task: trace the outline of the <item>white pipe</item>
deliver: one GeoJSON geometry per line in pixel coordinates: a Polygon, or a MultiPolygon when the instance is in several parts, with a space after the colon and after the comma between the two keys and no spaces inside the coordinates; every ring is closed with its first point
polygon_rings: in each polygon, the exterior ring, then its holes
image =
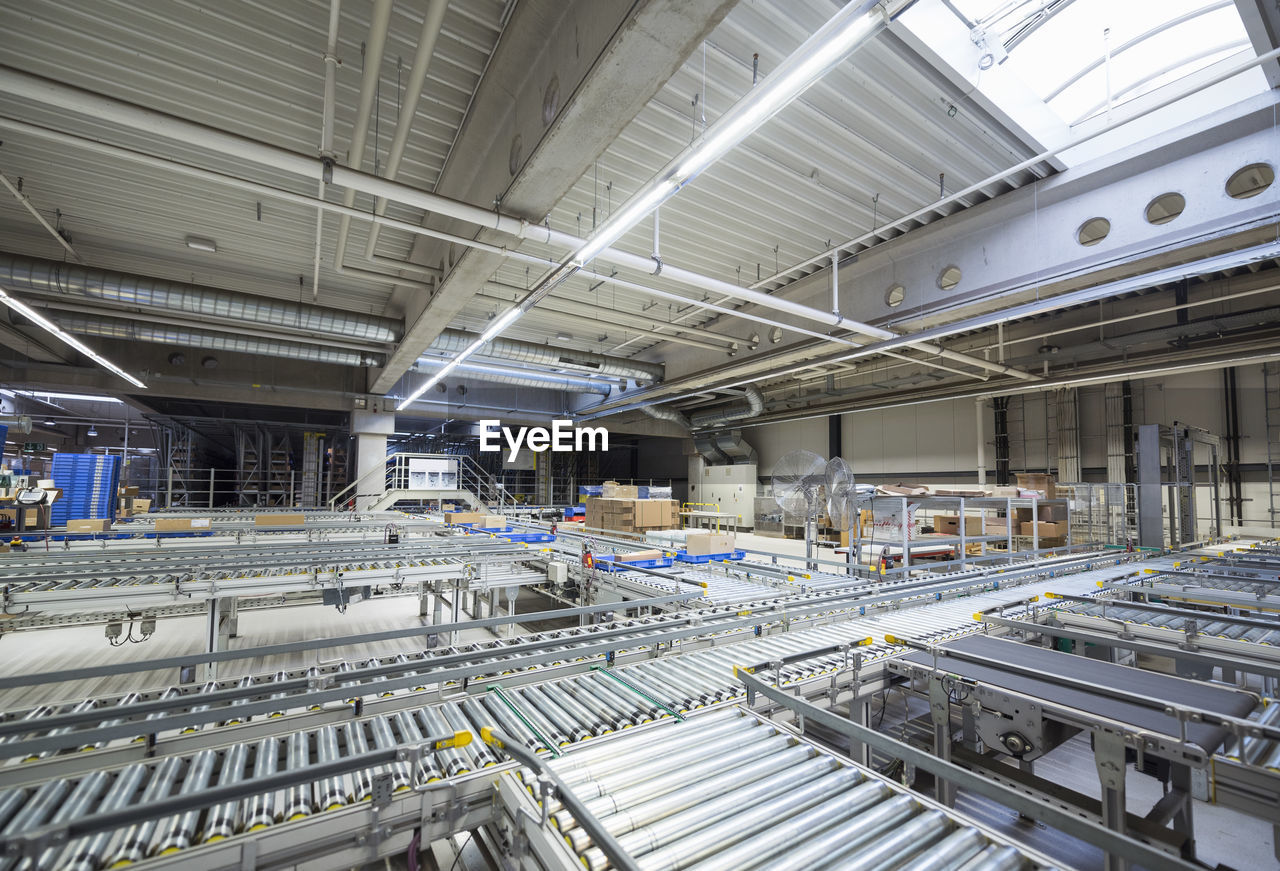
{"type": "Polygon", "coordinates": [[[38,211],[27,197],[0,171],[0,181],[23,206],[58,243],[79,262],[85,262],[72,246],[38,211]]]}
{"type": "MultiPolygon", "coordinates": [[[[336,68],[338,61],[336,56],[340,16],[341,0],[331,0],[327,43],[323,60],[325,68],[320,153],[323,160],[333,161],[333,130],[336,95],[336,68]]],[[[324,209],[317,209],[313,267],[313,300],[318,299],[320,266],[323,231],[324,209]]],[[[325,182],[321,179],[316,198],[324,199],[325,182]]]]}
{"type": "MultiPolygon", "coordinates": [[[[448,6],[448,0],[431,0],[425,13],[396,129],[388,154],[384,177],[395,180],[414,121],[430,63],[448,6]]],[[[380,227],[376,222],[370,229],[365,250],[365,259],[375,263],[398,267],[402,262],[391,258],[378,257],[375,253],[380,227]]],[[[385,211],[388,201],[386,197],[378,197],[375,204],[374,214],[381,216],[385,211]]]]}
{"type": "MultiPolygon", "coordinates": [[[[363,156],[367,140],[369,123],[377,93],[377,88],[392,10],[392,0],[374,0],[368,36],[366,41],[361,88],[347,161],[347,166],[359,173],[363,164],[363,156]]],[[[350,218],[344,215],[341,220],[334,258],[335,266],[341,267],[344,260],[347,237],[350,226],[350,218]]],[[[353,206],[357,187],[339,181],[339,167],[335,167],[332,181],[347,188],[343,198],[343,204],[348,207],[353,206]]]]}
{"type": "MultiPolygon", "coordinates": [[[[18,97],[116,123],[138,131],[215,150],[227,156],[318,179],[323,177],[323,165],[318,159],[100,95],[5,66],[0,66],[0,88],[18,97]]],[[[381,196],[428,211],[534,241],[576,250],[587,242],[569,234],[427,192],[339,165],[332,168],[333,182],[349,189],[345,200],[353,200],[355,189],[381,196]]],[[[707,276],[664,264],[662,276],[690,286],[710,290],[804,319],[882,339],[898,338],[897,334],[707,276]]],[[[945,349],[933,344],[919,343],[920,350],[966,364],[1027,380],[1039,380],[1038,376],[945,349]]],[[[600,252],[599,257],[651,275],[657,265],[652,259],[611,248],[600,252]]],[[[701,303],[706,308],[778,326],[835,343],[857,346],[861,344],[768,319],[701,303]]],[[[371,278],[412,286],[416,283],[370,273],[371,278]]],[[[505,253],[507,249],[464,240],[467,245],[505,253]]],[[[349,226],[349,213],[343,212],[343,224],[349,226]]],[[[684,297],[675,297],[685,305],[693,302],[684,297]]]]}
{"type": "Polygon", "coordinates": [[[839,288],[839,254],[834,254],[831,259],[831,305],[833,314],[839,315],[840,311],[839,288]]]}

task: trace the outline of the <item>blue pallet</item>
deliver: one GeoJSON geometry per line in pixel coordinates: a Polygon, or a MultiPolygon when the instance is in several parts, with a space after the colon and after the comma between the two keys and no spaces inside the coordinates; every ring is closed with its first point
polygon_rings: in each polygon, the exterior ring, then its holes
{"type": "Polygon", "coordinates": [[[675,558],[681,562],[696,564],[705,564],[713,561],[734,560],[741,560],[745,558],[745,552],[740,550],[736,550],[729,553],[701,555],[691,555],[684,551],[677,552],[675,558]]]}
{"type": "Polygon", "coordinates": [[[626,571],[632,568],[667,568],[673,566],[673,559],[667,558],[627,562],[616,562],[615,555],[603,555],[596,558],[596,566],[607,571],[626,571]]]}
{"type": "Polygon", "coordinates": [[[563,515],[565,520],[570,520],[575,517],[585,517],[585,508],[581,506],[569,506],[564,509],[563,515]]]}
{"type": "Polygon", "coordinates": [[[186,532],[145,533],[144,537],[149,539],[156,538],[169,538],[182,537],[186,538],[193,537],[207,537],[215,534],[211,531],[186,532]]]}
{"type": "Polygon", "coordinates": [[[548,533],[512,533],[501,534],[502,537],[514,542],[531,543],[543,543],[555,541],[555,536],[548,533]]]}

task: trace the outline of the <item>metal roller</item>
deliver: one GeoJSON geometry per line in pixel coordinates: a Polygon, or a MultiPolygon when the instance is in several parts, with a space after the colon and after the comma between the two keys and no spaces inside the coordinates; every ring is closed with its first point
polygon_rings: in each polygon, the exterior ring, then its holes
{"type": "MultiPolygon", "coordinates": [[[[250,698],[248,691],[253,685],[253,677],[246,675],[236,682],[236,687],[244,692],[243,697],[230,703],[231,707],[246,704],[250,698]]],[[[241,724],[247,722],[251,718],[238,716],[233,716],[218,724],[221,726],[241,724]]]]}
{"type": "MultiPolygon", "coordinates": [[[[300,784],[286,788],[284,801],[283,816],[284,820],[295,820],[311,815],[315,809],[313,800],[311,784],[300,784]]],[[[287,740],[287,770],[296,770],[308,766],[311,761],[310,735],[304,731],[290,733],[287,740]]]]}
{"type": "Polygon", "coordinates": [[[471,713],[479,708],[473,699],[466,699],[461,702],[442,705],[441,710],[452,732],[467,731],[475,738],[463,749],[470,751],[475,769],[489,767],[498,764],[498,758],[489,745],[478,739],[482,727],[489,724],[489,720],[483,717],[475,718],[471,713]]]}
{"type": "Polygon", "coordinates": [[[918,814],[908,821],[864,846],[853,850],[843,850],[829,858],[829,866],[834,868],[847,867],[865,868],[869,871],[885,871],[914,856],[945,836],[951,825],[951,821],[943,811],[935,809],[918,814]]]}
{"type": "Polygon", "coordinates": [[[555,704],[566,714],[588,729],[593,735],[598,737],[612,732],[616,728],[610,720],[587,709],[556,683],[547,683],[538,686],[541,691],[551,703],[555,704]]]}
{"type": "Polygon", "coordinates": [[[541,740],[519,719],[510,711],[502,701],[490,693],[478,701],[489,715],[489,720],[497,723],[506,734],[521,741],[528,748],[536,752],[549,749],[550,739],[541,740]]]}
{"type": "Polygon", "coordinates": [[[11,788],[0,792],[0,833],[7,824],[27,800],[27,791],[23,788],[11,788]]]}
{"type": "MultiPolygon", "coordinates": [[[[206,843],[232,837],[238,830],[242,801],[232,800],[209,808],[202,835],[202,840],[206,843]]],[[[248,757],[249,745],[240,742],[228,748],[224,756],[217,784],[222,787],[243,781],[248,757]]]]}
{"type": "Polygon", "coordinates": [[[640,723],[651,722],[665,716],[664,712],[653,702],[637,694],[609,676],[597,674],[587,679],[593,691],[605,698],[612,700],[622,711],[634,711],[633,717],[638,717],[640,723]]]}
{"type": "MultiPolygon", "coordinates": [[[[136,702],[140,699],[140,694],[136,692],[130,692],[118,700],[115,706],[124,708],[136,702]]],[[[77,748],[79,751],[84,752],[99,749],[108,742],[100,740],[98,741],[84,744],[77,748]]],[[[105,721],[100,725],[104,728],[119,725],[125,721],[125,717],[118,717],[113,719],[105,721]]]]}
{"type": "MultiPolygon", "coordinates": [[[[78,782],[68,798],[59,805],[49,822],[53,824],[63,823],[89,814],[97,804],[108,783],[107,772],[97,771],[89,774],[78,782]]],[[[63,847],[59,845],[43,849],[38,860],[24,857],[15,867],[20,871],[33,871],[37,869],[56,868],[58,855],[63,851],[63,847]]]]}
{"type": "Polygon", "coordinates": [[[608,705],[590,691],[577,679],[568,679],[559,682],[556,686],[577,704],[589,712],[594,719],[605,724],[612,732],[635,724],[632,719],[608,705]]]}
{"type": "MultiPolygon", "coordinates": [[[[159,820],[147,820],[124,829],[119,840],[113,845],[108,862],[110,866],[141,861],[149,854],[159,824],[159,820]]],[[[140,803],[150,803],[166,798],[172,793],[174,785],[182,769],[183,762],[180,757],[167,757],[159,762],[154,768],[139,800],[140,803]]]]}
{"type": "Polygon", "coordinates": [[[1026,862],[1016,849],[1011,846],[1001,846],[993,844],[968,863],[963,866],[963,871],[1019,871],[1026,866],[1026,862]]]}
{"type": "Polygon", "coordinates": [[[546,717],[539,708],[531,704],[517,692],[506,695],[506,700],[498,698],[495,706],[500,705],[518,719],[526,720],[534,728],[554,747],[565,747],[571,743],[570,738],[561,728],[546,717]],[[507,706],[507,700],[515,707],[515,711],[507,706]]]}
{"type": "MultiPolygon", "coordinates": [[[[244,831],[252,831],[270,826],[281,819],[282,810],[277,792],[272,791],[243,800],[241,815],[244,831]]],[[[267,737],[258,742],[256,746],[252,778],[259,779],[277,772],[280,750],[280,739],[273,737],[267,737]]]]}
{"type": "Polygon", "coordinates": [[[969,827],[964,827],[954,831],[917,858],[900,867],[897,871],[957,871],[985,848],[989,844],[984,835],[976,829],[969,827]]]}
{"type": "MultiPolygon", "coordinates": [[[[808,786],[837,771],[837,763],[829,757],[815,757],[798,765],[677,813],[656,817],[631,828],[632,824],[640,822],[638,813],[615,815],[625,818],[615,824],[608,817],[601,821],[618,839],[623,848],[634,857],[648,853],[734,815],[746,807],[756,806],[773,798],[808,786]],[[621,831],[613,833],[612,825],[620,825],[621,831]]],[[[607,862],[602,852],[592,847],[581,854],[590,871],[599,871],[607,862]]]]}
{"type": "Polygon", "coordinates": [[[728,849],[720,851],[694,866],[700,871],[736,871],[769,863],[773,857],[800,843],[815,832],[860,815],[869,809],[884,803],[892,791],[885,783],[876,781],[862,783],[846,792],[807,810],[776,822],[758,834],[741,841],[728,849]]]}
{"type": "MultiPolygon", "coordinates": [[[[715,744],[701,740],[696,736],[672,750],[652,754],[641,758],[629,757],[629,761],[621,765],[597,765],[588,770],[587,778],[573,780],[572,787],[576,795],[582,800],[648,787],[657,781],[666,781],[670,775],[686,774],[685,786],[698,782],[688,773],[696,768],[700,769],[709,761],[716,760],[723,771],[745,756],[743,751],[754,753],[757,761],[794,743],[793,739],[769,729],[752,729],[715,744]]],[[[812,754],[802,754],[797,762],[812,754]]],[[[616,812],[621,806],[607,812],[616,812]]]]}
{"type": "MultiPolygon", "coordinates": [[[[450,747],[435,751],[438,762],[447,777],[454,777],[473,771],[475,764],[470,756],[461,748],[450,747]]],[[[446,720],[438,708],[420,708],[415,713],[423,736],[438,735],[452,732],[446,720]]]]}
{"type": "MultiPolygon", "coordinates": [[[[74,706],[71,710],[72,713],[83,713],[92,710],[96,705],[95,699],[85,699],[74,706]]],[[[31,762],[54,755],[57,751],[51,750],[47,750],[36,754],[31,754],[23,758],[22,762],[31,762]]],[[[54,736],[71,732],[73,727],[67,726],[47,731],[47,735],[54,736]]]]}
{"type": "MultiPolygon", "coordinates": [[[[672,871],[690,866],[729,844],[750,836],[781,818],[802,811],[817,803],[827,801],[863,782],[863,776],[854,769],[839,767],[803,785],[793,785],[781,794],[760,802],[738,802],[734,813],[712,824],[686,827],[684,836],[657,845],[646,838],[644,830],[623,837],[625,847],[644,871],[672,871]],[[635,849],[625,839],[638,841],[635,849]]],[[[588,854],[588,862],[597,850],[593,848],[588,854]]],[[[703,808],[696,808],[692,813],[697,814],[703,808]]]]}
{"type": "MultiPolygon", "coordinates": [[[[408,711],[400,711],[394,715],[393,722],[399,735],[400,743],[415,745],[423,743],[424,738],[413,716],[408,711]]],[[[441,767],[442,763],[438,752],[424,756],[418,766],[417,779],[422,782],[431,782],[443,779],[445,775],[441,767]]]]}
{"type": "MultiPolygon", "coordinates": [[[[696,766],[585,801],[586,807],[598,818],[609,817],[606,827],[612,834],[620,834],[671,814],[686,810],[696,804],[719,796],[799,764],[815,754],[807,745],[798,744],[763,756],[759,747],[751,745],[739,753],[716,757],[696,766]]],[[[556,825],[564,831],[571,846],[579,853],[587,848],[591,843],[583,829],[577,828],[572,816],[562,809],[551,816],[556,825]]]]}
{"type": "MultiPolygon", "coordinates": [[[[634,734],[634,739],[626,741],[625,750],[610,744],[579,749],[549,763],[560,778],[570,785],[588,780],[604,772],[624,770],[631,765],[639,765],[665,755],[671,746],[690,745],[696,743],[705,748],[741,741],[749,731],[753,731],[754,721],[738,716],[717,718],[699,717],[696,729],[683,728],[679,730],[653,728],[634,734]]],[[[768,735],[773,729],[760,729],[768,735]]]]}
{"type": "MultiPolygon", "coordinates": [[[[683,713],[687,712],[694,706],[695,700],[683,693],[652,681],[646,673],[640,670],[635,665],[620,671],[618,676],[653,701],[664,705],[672,710],[683,713]]],[[[664,712],[661,716],[670,716],[664,712]]]]}
{"type": "MultiPolygon", "coordinates": [[[[320,810],[331,810],[354,802],[354,796],[350,775],[339,775],[332,777],[324,778],[315,784],[315,809],[320,810]]],[[[338,762],[341,757],[339,752],[337,728],[331,725],[325,725],[316,730],[316,751],[319,763],[338,762]]]]}
{"type": "MultiPolygon", "coordinates": [[[[119,837],[119,832],[102,832],[72,842],[63,852],[59,860],[59,871],[98,871],[103,865],[113,842],[119,837]]],[[[128,766],[117,774],[102,802],[97,806],[97,811],[103,813],[118,811],[134,803],[134,798],[147,772],[146,764],[139,763],[128,766]]]]}
{"type": "MultiPolygon", "coordinates": [[[[199,694],[206,694],[218,690],[217,681],[209,681],[202,686],[198,691],[199,694]]],[[[185,726],[180,730],[180,734],[194,733],[203,728],[203,724],[185,726]]],[[[212,706],[208,703],[192,705],[188,710],[193,713],[206,711],[212,706]]]]}
{"type": "MultiPolygon", "coordinates": [[[[357,721],[342,724],[336,728],[339,732],[346,756],[363,754],[370,749],[365,733],[364,723],[357,721]]],[[[351,801],[359,802],[371,798],[372,792],[372,776],[390,770],[385,766],[380,766],[374,769],[361,769],[346,776],[350,782],[351,801]]],[[[402,788],[396,784],[395,789],[402,788]]],[[[373,718],[378,721],[384,718],[373,718]]]]}
{"type": "MultiPolygon", "coordinates": [[[[267,716],[269,718],[276,718],[284,716],[288,708],[287,703],[282,705],[279,709],[271,711],[267,716]]],[[[284,671],[280,671],[275,674],[273,682],[281,682],[288,679],[288,673],[284,671]]],[[[287,698],[287,694],[282,692],[270,694],[269,699],[274,700],[283,699],[287,698]]]]}
{"type": "MultiPolygon", "coordinates": [[[[367,721],[376,749],[387,749],[395,747],[396,743],[388,718],[376,717],[367,721]]],[[[409,764],[405,762],[394,762],[389,768],[393,778],[393,788],[397,791],[407,789],[411,779],[409,764]]],[[[364,741],[364,735],[359,723],[347,724],[348,732],[348,753],[362,752],[360,741],[364,741]]],[[[369,786],[363,786],[358,792],[358,797],[362,800],[369,797],[369,786]]],[[[374,769],[375,774],[383,769],[374,769]]]]}
{"type": "MultiPolygon", "coordinates": [[[[152,855],[162,855],[178,851],[192,845],[199,832],[199,825],[202,812],[197,809],[161,820],[157,828],[157,836],[152,855]]],[[[179,794],[186,795],[203,790],[210,782],[218,755],[212,750],[202,750],[193,757],[184,774],[179,794]]]]}
{"type": "Polygon", "coordinates": [[[521,708],[533,719],[537,714],[553,726],[556,733],[564,738],[560,746],[566,746],[570,743],[580,741],[590,736],[590,732],[580,725],[546,696],[536,684],[520,688],[515,695],[522,704],[521,708]]]}

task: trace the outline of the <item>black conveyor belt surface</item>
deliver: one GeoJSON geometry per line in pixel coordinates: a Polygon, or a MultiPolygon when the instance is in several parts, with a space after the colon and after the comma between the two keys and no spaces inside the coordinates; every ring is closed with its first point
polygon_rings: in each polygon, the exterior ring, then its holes
{"type": "MultiPolygon", "coordinates": [[[[1138,727],[1176,737],[1180,734],[1177,719],[1144,704],[1112,697],[1104,691],[1130,693],[1234,717],[1246,718],[1257,704],[1252,694],[1046,649],[1037,646],[981,635],[958,638],[939,646],[938,668],[985,685],[1006,689],[1138,727]],[[1057,683],[1056,676],[1087,682],[1100,688],[1099,693],[1057,683]],[[985,658],[990,664],[944,655],[948,651],[985,658]],[[1015,668],[1035,670],[1038,677],[1002,668],[1004,662],[1015,668]]],[[[1208,753],[1216,752],[1227,736],[1227,729],[1203,723],[1187,723],[1187,738],[1208,753]]],[[[915,652],[904,658],[916,664],[932,667],[933,657],[927,652],[915,652]]]]}

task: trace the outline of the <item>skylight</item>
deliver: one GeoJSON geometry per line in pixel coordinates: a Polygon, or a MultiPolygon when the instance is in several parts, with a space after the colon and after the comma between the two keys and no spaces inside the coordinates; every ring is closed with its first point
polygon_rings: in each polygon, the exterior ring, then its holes
{"type": "MultiPolygon", "coordinates": [[[[985,34],[985,44],[979,46],[1008,75],[1018,76],[1066,125],[1077,125],[1243,52],[1254,53],[1233,0],[945,0],[979,39],[985,34]]],[[[1268,90],[1266,78],[1255,68],[1227,82],[1236,101],[1268,90]]]]}

